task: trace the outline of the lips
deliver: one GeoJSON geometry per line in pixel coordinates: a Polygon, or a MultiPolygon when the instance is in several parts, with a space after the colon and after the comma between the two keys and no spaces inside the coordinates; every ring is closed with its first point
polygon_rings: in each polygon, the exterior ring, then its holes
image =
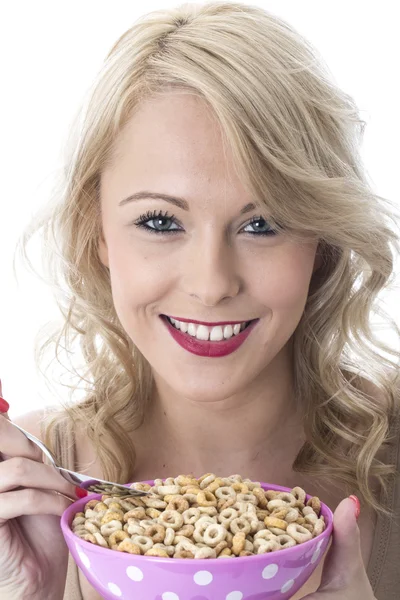
{"type": "Polygon", "coordinates": [[[199,340],[195,337],[181,331],[173,326],[165,315],[159,315],[166,326],[170,334],[179,345],[188,351],[199,356],[212,357],[221,357],[232,353],[240,347],[251,333],[258,323],[259,319],[253,320],[237,335],[226,340],[216,341],[209,341],[199,340]]]}

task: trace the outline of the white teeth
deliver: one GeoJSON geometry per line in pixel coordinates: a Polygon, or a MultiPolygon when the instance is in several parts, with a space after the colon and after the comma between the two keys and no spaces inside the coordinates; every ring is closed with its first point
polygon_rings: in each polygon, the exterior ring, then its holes
{"type": "Polygon", "coordinates": [[[220,341],[224,339],[228,339],[238,334],[246,328],[246,322],[240,324],[210,327],[202,325],[198,325],[193,323],[181,322],[175,319],[168,317],[175,327],[185,333],[204,341],[210,340],[211,341],[220,341]]]}

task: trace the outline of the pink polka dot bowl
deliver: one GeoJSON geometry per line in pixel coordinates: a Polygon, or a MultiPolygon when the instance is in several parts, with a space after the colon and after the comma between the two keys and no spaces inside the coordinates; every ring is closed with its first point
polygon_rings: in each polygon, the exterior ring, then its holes
{"type": "MultiPolygon", "coordinates": [[[[131,554],[101,547],[81,539],[72,532],[71,525],[75,514],[83,510],[84,505],[91,499],[101,499],[101,494],[92,494],[75,502],[68,507],[61,517],[61,528],[71,555],[90,583],[105,600],[114,600],[118,598],[125,600],[289,600],[307,581],[319,563],[327,548],[333,530],[333,514],[327,505],[321,503],[321,514],[325,517],[326,527],[321,534],[310,540],[292,547],[259,555],[224,559],[180,559],[155,557],[131,554]]],[[[291,489],[271,484],[261,483],[262,488],[287,492],[291,489]]],[[[152,486],[154,481],[146,481],[152,486]]],[[[307,500],[312,496],[307,495],[307,500]]]]}

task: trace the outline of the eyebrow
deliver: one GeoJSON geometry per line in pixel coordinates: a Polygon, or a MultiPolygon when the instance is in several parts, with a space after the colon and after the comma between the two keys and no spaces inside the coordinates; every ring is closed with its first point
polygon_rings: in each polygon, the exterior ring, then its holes
{"type": "MultiPolygon", "coordinates": [[[[173,196],[167,194],[145,191],[140,191],[131,195],[124,199],[119,202],[119,206],[122,206],[130,202],[143,199],[160,199],[170,203],[177,206],[185,211],[189,211],[189,203],[184,199],[179,197],[173,196]]],[[[244,214],[253,210],[256,208],[256,205],[252,203],[248,203],[240,210],[240,214],[244,214]]]]}

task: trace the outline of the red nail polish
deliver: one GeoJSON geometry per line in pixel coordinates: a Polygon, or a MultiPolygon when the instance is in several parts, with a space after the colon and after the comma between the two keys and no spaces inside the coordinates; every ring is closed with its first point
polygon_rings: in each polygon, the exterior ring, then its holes
{"type": "Polygon", "coordinates": [[[75,490],[76,496],[79,498],[83,498],[87,496],[88,495],[88,491],[81,488],[77,486],[76,485],[75,490]]]}
{"type": "Polygon", "coordinates": [[[4,413],[8,412],[9,408],[10,408],[8,402],[0,396],[0,412],[4,413]]]}
{"type": "Polygon", "coordinates": [[[355,514],[357,521],[360,514],[360,502],[356,495],[350,495],[349,498],[354,502],[356,507],[355,514]]]}

